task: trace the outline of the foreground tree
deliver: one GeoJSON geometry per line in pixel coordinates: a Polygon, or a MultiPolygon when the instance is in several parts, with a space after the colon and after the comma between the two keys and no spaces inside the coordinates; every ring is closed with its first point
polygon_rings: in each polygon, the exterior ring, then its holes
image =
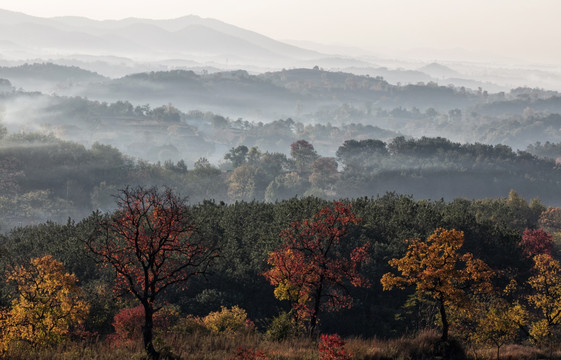
{"type": "Polygon", "coordinates": [[[461,231],[438,228],[424,241],[418,238],[406,240],[409,245],[406,254],[402,258],[389,260],[389,264],[397,269],[402,275],[395,275],[391,273],[384,274],[381,280],[384,290],[389,290],[395,287],[416,286],[417,296],[433,299],[438,303],[442,326],[442,340],[447,342],[449,327],[447,308],[463,308],[469,301],[469,293],[484,293],[492,291],[492,285],[490,280],[494,274],[491,268],[481,260],[475,259],[471,253],[460,254],[459,251],[464,241],[464,235],[461,231]]]}
{"type": "Polygon", "coordinates": [[[154,359],[160,357],[153,345],[153,315],[162,307],[157,304],[158,297],[169,287],[185,283],[193,276],[205,274],[212,260],[217,256],[216,251],[197,236],[185,199],[179,197],[167,188],[163,193],[154,188],[145,189],[141,187],[122,189],[118,196],[118,210],[108,219],[100,224],[98,233],[89,240],[87,244],[91,252],[97,256],[101,263],[114,269],[116,276],[115,289],[118,295],[132,293],[144,307],[143,341],[148,357],[154,359]]]}
{"type": "Polygon", "coordinates": [[[82,295],[77,285],[76,275],[67,273],[61,263],[49,255],[39,258],[32,258],[28,266],[18,266],[8,272],[7,279],[16,285],[18,295],[12,302],[11,309],[2,315],[0,322],[2,331],[1,338],[4,351],[12,347],[38,347],[55,345],[68,337],[75,326],[84,321],[88,313],[89,307],[88,303],[82,299],[82,295]]]}
{"type": "Polygon", "coordinates": [[[311,219],[292,223],[290,227],[282,231],[280,236],[284,241],[282,247],[269,254],[268,262],[271,268],[263,274],[275,288],[275,296],[281,300],[289,300],[299,319],[309,320],[309,333],[313,334],[318,322],[318,316],[321,310],[332,311],[351,307],[353,298],[348,294],[347,286],[369,286],[368,281],[358,272],[360,264],[367,259],[368,243],[345,252],[346,246],[342,242],[347,234],[349,226],[357,224],[359,220],[352,212],[350,206],[339,202],[334,202],[332,206],[325,207],[311,219]]]}
{"type": "Polygon", "coordinates": [[[500,351],[503,346],[513,342],[519,334],[520,328],[524,326],[527,316],[527,311],[517,302],[512,302],[503,297],[498,294],[491,294],[481,297],[475,297],[468,311],[462,313],[465,317],[466,326],[462,327],[469,329],[468,339],[478,344],[495,346],[496,350],[496,359],[500,360],[500,351]]]}
{"type": "Polygon", "coordinates": [[[551,354],[553,345],[557,342],[559,334],[558,329],[561,319],[561,266],[560,262],[554,259],[550,255],[544,254],[539,254],[534,257],[534,274],[528,279],[528,283],[534,292],[526,297],[530,305],[536,310],[538,315],[531,324],[530,333],[535,342],[547,345],[551,354]]]}

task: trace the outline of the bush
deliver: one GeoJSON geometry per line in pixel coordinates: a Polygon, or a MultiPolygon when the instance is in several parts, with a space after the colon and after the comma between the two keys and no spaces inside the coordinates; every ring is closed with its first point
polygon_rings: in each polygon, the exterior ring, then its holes
{"type": "Polygon", "coordinates": [[[320,356],[320,360],[350,360],[353,356],[353,354],[346,351],[344,347],[345,346],[345,342],[339,335],[335,334],[332,335],[322,334],[318,346],[320,356]]]}
{"type": "Polygon", "coordinates": [[[229,360],[267,360],[268,358],[263,350],[255,350],[251,348],[238,347],[233,355],[229,360]]]}
{"type": "Polygon", "coordinates": [[[248,319],[246,311],[237,306],[234,306],[229,309],[223,306],[222,306],[220,311],[210,313],[205,317],[203,319],[204,326],[209,330],[215,333],[228,332],[234,333],[242,331],[254,330],[255,325],[252,321],[248,319]]]}
{"type": "Polygon", "coordinates": [[[183,318],[180,319],[174,327],[174,331],[177,332],[186,334],[203,333],[209,332],[201,318],[190,314],[183,318]]]}
{"type": "Polygon", "coordinates": [[[281,312],[277,317],[273,318],[266,331],[266,335],[268,339],[276,341],[281,341],[287,339],[296,337],[300,335],[303,331],[303,329],[290,314],[286,312],[281,312]]]}
{"type": "MultiPolygon", "coordinates": [[[[130,342],[136,341],[142,338],[142,329],[144,325],[145,319],[144,307],[141,304],[133,308],[122,309],[115,315],[113,325],[115,331],[115,335],[114,339],[118,344],[122,344],[130,342]]],[[[171,307],[165,307],[155,313],[153,318],[154,326],[154,330],[157,332],[165,329],[169,329],[177,316],[177,311],[171,307]]]]}

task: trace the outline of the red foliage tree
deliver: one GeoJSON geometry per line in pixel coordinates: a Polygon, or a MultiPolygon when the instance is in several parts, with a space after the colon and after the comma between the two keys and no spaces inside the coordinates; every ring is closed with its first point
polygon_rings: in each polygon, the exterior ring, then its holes
{"type": "Polygon", "coordinates": [[[341,240],[347,235],[349,225],[357,224],[359,220],[352,212],[350,206],[339,202],[334,202],[332,206],[325,207],[311,219],[292,223],[290,227],[282,231],[280,235],[284,242],[281,248],[269,254],[268,262],[271,268],[263,274],[275,288],[275,295],[278,299],[291,301],[293,308],[300,319],[309,320],[309,332],[313,334],[320,310],[333,311],[343,308],[350,308],[352,304],[352,298],[348,293],[347,285],[358,286],[369,286],[368,280],[359,273],[359,265],[367,259],[368,243],[346,252],[341,240]]]}
{"type": "Polygon", "coordinates": [[[531,230],[529,229],[525,229],[520,244],[522,248],[525,255],[530,258],[536,255],[543,254],[552,255],[553,247],[553,239],[551,235],[542,229],[531,230]]]}
{"type": "Polygon", "coordinates": [[[118,209],[111,217],[100,223],[98,234],[87,241],[88,248],[106,266],[113,268],[116,274],[115,290],[119,296],[130,292],[136,297],[144,308],[143,338],[145,349],[149,358],[155,358],[159,356],[153,345],[153,315],[162,307],[155,304],[158,297],[169,287],[186,282],[193,276],[204,274],[211,262],[216,256],[216,251],[197,236],[184,198],[180,198],[168,189],[162,192],[155,188],[146,189],[139,187],[132,189],[128,187],[120,191],[117,197],[118,209]]]}

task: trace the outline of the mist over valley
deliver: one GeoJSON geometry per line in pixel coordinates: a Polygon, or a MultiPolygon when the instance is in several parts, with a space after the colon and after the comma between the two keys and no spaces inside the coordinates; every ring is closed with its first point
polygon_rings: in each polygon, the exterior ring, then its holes
{"type": "MultiPolygon", "coordinates": [[[[555,91],[559,77],[554,68],[505,65],[450,61],[389,60],[363,52],[355,57],[334,53],[344,49],[303,42],[292,45],[216,20],[191,15],[170,20],[131,19],[98,21],[79,17],[40,18],[2,10],[0,14],[0,48],[0,104],[1,124],[6,130],[0,147],[6,180],[17,194],[41,192],[50,200],[61,201],[63,214],[84,214],[99,206],[97,191],[109,192],[134,182],[171,186],[198,202],[209,197],[217,201],[256,200],[274,201],[297,196],[315,195],[325,198],[376,196],[391,190],[421,198],[444,199],[506,196],[514,188],[527,198],[537,197],[552,205],[561,203],[554,189],[559,185],[557,160],[561,155],[561,94],[555,91]],[[28,156],[43,148],[56,153],[44,162],[66,169],[50,179],[44,166],[31,170],[27,164],[38,160],[28,156]],[[313,150],[304,170],[293,148],[298,141],[305,141],[313,150]],[[198,185],[188,186],[184,181],[202,181],[215,190],[200,192],[198,185]],[[209,179],[188,180],[207,168],[209,179]],[[100,149],[114,160],[99,163],[100,149]],[[87,186],[80,173],[92,172],[87,186]],[[134,172],[155,172],[139,178],[134,172]],[[59,164],[58,156],[74,160],[59,164]],[[348,146],[353,154],[342,156],[348,146]],[[104,177],[114,171],[117,178],[104,177]]],[[[42,221],[50,217],[46,209],[42,221]]]]}

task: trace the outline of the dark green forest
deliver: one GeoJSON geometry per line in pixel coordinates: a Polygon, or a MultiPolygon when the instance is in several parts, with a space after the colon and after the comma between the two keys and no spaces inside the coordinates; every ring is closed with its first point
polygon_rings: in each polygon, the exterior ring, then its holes
{"type": "MultiPolygon", "coordinates": [[[[500,199],[439,201],[422,200],[416,201],[411,197],[392,193],[377,197],[367,197],[351,200],[352,209],[362,221],[352,228],[345,240],[348,248],[367,242],[371,244],[371,258],[361,270],[372,280],[372,288],[351,290],[355,302],[352,309],[324,315],[321,325],[322,331],[350,335],[390,337],[416,331],[428,325],[422,316],[420,304],[412,308],[402,306],[407,302],[408,292],[382,292],[378,279],[391,269],[387,260],[402,256],[405,250],[404,239],[417,237],[426,238],[437,227],[454,228],[465,232],[465,250],[482,259],[494,269],[523,282],[528,275],[532,264],[524,255],[519,245],[524,228],[538,228],[538,220],[545,207],[538,200],[528,204],[513,191],[509,197],[500,199]]],[[[292,222],[308,218],[330,203],[315,197],[285,199],[275,203],[255,202],[239,202],[228,204],[206,201],[189,207],[198,230],[204,238],[213,240],[219,248],[219,255],[206,279],[197,279],[191,282],[186,291],[170,291],[164,300],[176,305],[186,314],[205,315],[224,306],[238,305],[247,310],[250,318],[255,319],[260,326],[267,326],[267,321],[289,307],[273,297],[273,289],[261,275],[266,268],[267,254],[279,246],[279,233],[292,222]]],[[[104,333],[112,332],[111,323],[119,305],[107,298],[102,290],[110,289],[112,274],[97,267],[84,245],[85,239],[93,233],[103,214],[96,212],[80,221],[69,220],[64,225],[51,222],[14,228],[2,236],[2,270],[11,264],[24,264],[31,258],[49,254],[62,262],[68,271],[76,274],[92,305],[92,310],[86,326],[88,330],[104,333]]],[[[11,294],[11,288],[3,287],[3,305],[7,307],[11,294]]]]}

